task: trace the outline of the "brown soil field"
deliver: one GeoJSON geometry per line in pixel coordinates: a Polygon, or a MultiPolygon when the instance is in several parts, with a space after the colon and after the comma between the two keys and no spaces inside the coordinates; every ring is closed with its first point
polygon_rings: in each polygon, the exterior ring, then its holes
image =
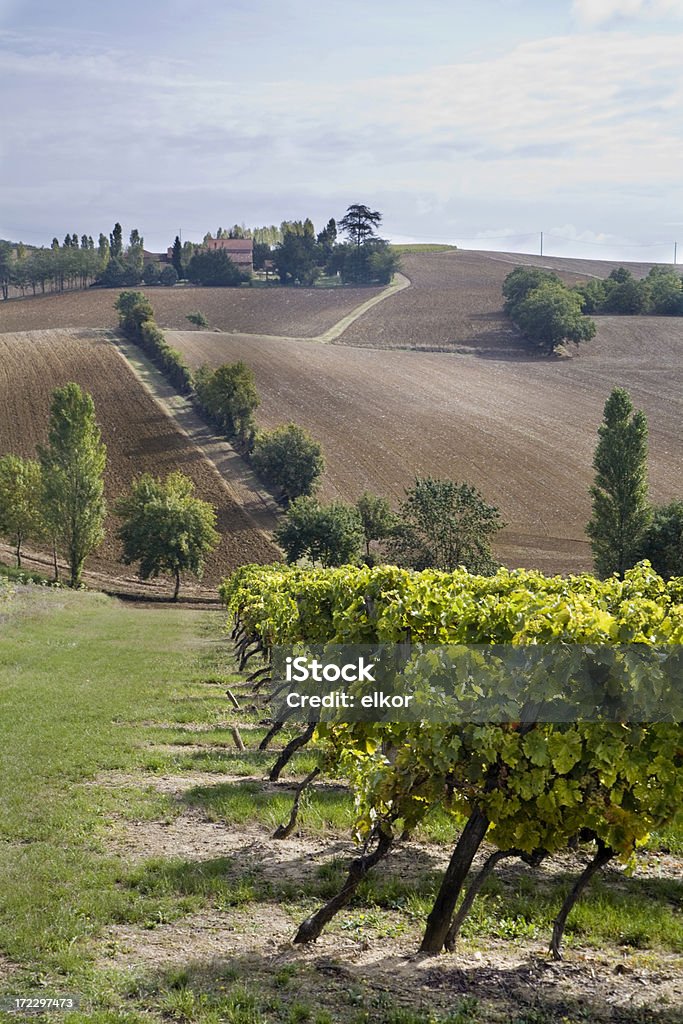
{"type": "MultiPolygon", "coordinates": [[[[572,572],[591,568],[591,554],[583,529],[590,515],[589,487],[593,477],[592,458],[604,403],[613,386],[628,387],[636,407],[644,409],[650,425],[650,477],[652,501],[662,502],[681,497],[683,458],[683,318],[602,317],[597,336],[574,360],[542,359],[480,349],[462,353],[393,351],[390,358],[383,351],[197,332],[169,333],[169,342],[181,350],[191,365],[244,359],[254,370],[262,403],[256,415],[260,426],[268,428],[292,420],[303,425],[322,443],[327,462],[322,499],[354,499],[367,488],[397,500],[417,473],[473,482],[500,509],[507,526],[496,546],[500,559],[509,566],[537,567],[547,572],[572,572]]],[[[372,310],[367,317],[380,315],[413,291],[409,289],[372,310]]]]}
{"type": "MultiPolygon", "coordinates": [[[[187,314],[199,310],[207,317],[211,328],[223,331],[281,335],[293,337],[314,337],[326,331],[352,310],[380,292],[380,288],[348,288],[314,289],[270,287],[238,288],[205,288],[182,286],[173,288],[140,288],[149,298],[161,328],[188,329],[187,314]]],[[[113,306],[120,289],[89,289],[84,291],[17,299],[0,302],[0,333],[70,327],[112,328],[119,325],[113,306]]]]}
{"type": "MultiPolygon", "coordinates": [[[[406,254],[401,259],[402,271],[412,281],[409,289],[389,298],[356,321],[339,339],[337,344],[375,348],[417,348],[425,350],[475,351],[496,355],[503,352],[528,358],[528,349],[503,313],[502,285],[506,276],[518,265],[537,265],[556,272],[570,285],[594,276],[606,277],[617,264],[595,261],[545,258],[514,254],[495,254],[460,250],[455,252],[406,254]]],[[[651,264],[628,264],[636,276],[645,276],[651,264]]]]}
{"type": "Polygon", "coordinates": [[[536,266],[559,273],[591,277],[606,278],[613,269],[625,267],[638,279],[645,277],[653,266],[665,266],[671,270],[671,264],[657,264],[649,262],[635,261],[610,261],[595,259],[586,259],[530,254],[525,254],[498,252],[485,254],[479,250],[479,255],[485,255],[490,259],[518,265],[522,264],[532,266],[536,266]]]}
{"type": "MultiPolygon", "coordinates": [[[[35,331],[0,335],[0,455],[8,452],[34,457],[36,444],[46,439],[51,391],[58,386],[74,380],[92,394],[108,457],[105,479],[106,495],[110,504],[129,487],[133,477],[147,471],[160,476],[179,468],[195,482],[198,496],[216,505],[221,542],[207,566],[202,587],[214,589],[220,579],[240,563],[272,560],[278,559],[278,551],[255,526],[212,465],[168,417],[141,384],[106,333],[82,330],[35,331]]],[[[120,544],[114,536],[118,521],[110,514],[104,543],[88,561],[87,568],[128,585],[134,575],[134,567],[124,567],[120,561],[120,544]]],[[[189,580],[183,590],[196,591],[189,580]]]]}

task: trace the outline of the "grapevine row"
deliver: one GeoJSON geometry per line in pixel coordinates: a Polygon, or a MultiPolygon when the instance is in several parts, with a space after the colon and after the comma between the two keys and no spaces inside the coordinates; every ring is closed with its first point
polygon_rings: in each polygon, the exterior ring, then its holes
{"type": "MultiPolygon", "coordinates": [[[[671,820],[683,802],[683,730],[680,721],[574,721],[561,724],[531,720],[504,724],[478,724],[469,722],[363,723],[326,722],[307,729],[298,740],[316,739],[320,754],[319,770],[347,778],[357,800],[356,836],[365,844],[340,892],[300,926],[295,941],[314,940],[331,917],[351,899],[360,881],[439,806],[454,816],[454,834],[463,814],[466,819],[427,922],[421,949],[429,953],[452,947],[465,914],[488,873],[504,856],[520,856],[533,866],[579,840],[594,842],[595,855],[557,914],[551,947],[557,957],[568,912],[593,874],[613,858],[630,863],[650,832],[671,820]],[[496,849],[473,879],[472,863],[485,838],[496,849]],[[457,910],[466,882],[469,889],[457,910]]],[[[502,570],[493,577],[475,577],[464,571],[416,573],[393,567],[318,570],[281,566],[244,566],[222,585],[222,599],[233,616],[244,663],[250,652],[260,652],[267,660],[275,645],[404,643],[511,645],[679,645],[683,643],[683,580],[664,581],[644,562],[623,577],[600,581],[589,575],[549,578],[529,570],[502,570]]],[[[654,684],[648,673],[625,674],[616,659],[609,682],[614,690],[628,686],[628,700],[645,699],[654,684]]]]}

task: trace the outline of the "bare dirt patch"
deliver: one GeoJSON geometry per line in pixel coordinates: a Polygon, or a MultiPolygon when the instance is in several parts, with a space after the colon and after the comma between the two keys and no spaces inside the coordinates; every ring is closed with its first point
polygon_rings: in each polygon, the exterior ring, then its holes
{"type": "MultiPolygon", "coordinates": [[[[417,955],[421,921],[408,922],[398,913],[384,909],[379,920],[350,908],[311,947],[293,947],[291,941],[302,910],[264,895],[247,904],[220,911],[210,907],[174,923],[148,928],[127,925],[110,927],[100,945],[99,962],[154,977],[171,969],[191,969],[195,975],[213,978],[234,969],[252,985],[271,984],[274,973],[289,965],[319,993],[322,1001],[344,1000],[350,990],[365,1005],[380,1005],[384,995],[400,1006],[446,1011],[466,997],[475,998],[490,1020],[506,1020],[511,1009],[536,1009],[542,1020],[583,1019],[598,1021],[672,1021],[683,1002],[683,975],[680,956],[666,953],[642,953],[633,950],[568,948],[563,963],[550,962],[544,941],[501,941],[493,939],[463,941],[454,955],[436,958],[417,955]]],[[[112,834],[113,849],[135,864],[158,858],[208,865],[219,857],[253,878],[256,886],[292,884],[303,896],[325,863],[353,855],[356,849],[350,841],[298,835],[276,842],[263,827],[206,821],[196,809],[185,806],[180,816],[171,822],[126,822],[112,834]]],[[[449,850],[424,843],[411,843],[391,856],[392,871],[404,880],[423,870],[443,870],[449,850]]],[[[161,789],[178,797],[206,777],[193,775],[155,780],[161,789]]],[[[578,872],[582,860],[568,854],[538,871],[539,881],[547,883],[558,870],[578,872]]],[[[529,872],[524,866],[506,867],[499,875],[529,872]]],[[[340,1003],[339,1020],[347,1020],[340,1003]]]]}
{"type": "Polygon", "coordinates": [[[10,982],[19,969],[18,965],[16,964],[7,957],[0,953],[0,986],[5,986],[9,982],[10,982]]]}
{"type": "MultiPolygon", "coordinates": [[[[270,543],[242,507],[238,497],[193,442],[173,422],[140,383],[105,332],[66,330],[0,335],[0,406],[2,410],[1,453],[14,452],[23,456],[35,456],[35,446],[46,439],[51,393],[55,387],[74,380],[92,394],[108,455],[104,486],[110,507],[129,487],[134,477],[146,471],[162,475],[179,468],[195,482],[198,496],[216,505],[221,542],[206,569],[203,586],[214,588],[221,578],[238,565],[256,561],[273,561],[279,557],[278,549],[270,543]]],[[[115,536],[118,520],[109,515],[104,544],[88,562],[88,568],[110,580],[134,576],[120,564],[120,545],[115,536]]]]}

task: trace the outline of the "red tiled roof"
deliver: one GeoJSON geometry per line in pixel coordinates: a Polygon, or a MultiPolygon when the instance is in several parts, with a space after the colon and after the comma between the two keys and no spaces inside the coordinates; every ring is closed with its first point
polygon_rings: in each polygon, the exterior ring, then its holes
{"type": "Polygon", "coordinates": [[[213,250],[224,249],[228,251],[247,253],[251,255],[253,251],[253,239],[222,239],[211,239],[207,241],[206,248],[213,250]]]}

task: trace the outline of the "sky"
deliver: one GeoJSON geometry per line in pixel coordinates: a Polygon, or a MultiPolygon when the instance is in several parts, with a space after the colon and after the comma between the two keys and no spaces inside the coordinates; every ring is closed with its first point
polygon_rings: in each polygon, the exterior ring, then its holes
{"type": "Polygon", "coordinates": [[[115,221],[141,230],[147,249],[164,250],[179,231],[190,241],[238,222],[251,226],[312,217],[317,229],[358,201],[383,213],[381,234],[392,241],[449,242],[468,248],[538,253],[542,231],[547,255],[672,262],[675,240],[683,254],[683,0],[373,0],[146,0],[120,0],[114,5],[81,0],[0,0],[0,237],[48,246],[53,236],[109,233],[115,221]]]}

